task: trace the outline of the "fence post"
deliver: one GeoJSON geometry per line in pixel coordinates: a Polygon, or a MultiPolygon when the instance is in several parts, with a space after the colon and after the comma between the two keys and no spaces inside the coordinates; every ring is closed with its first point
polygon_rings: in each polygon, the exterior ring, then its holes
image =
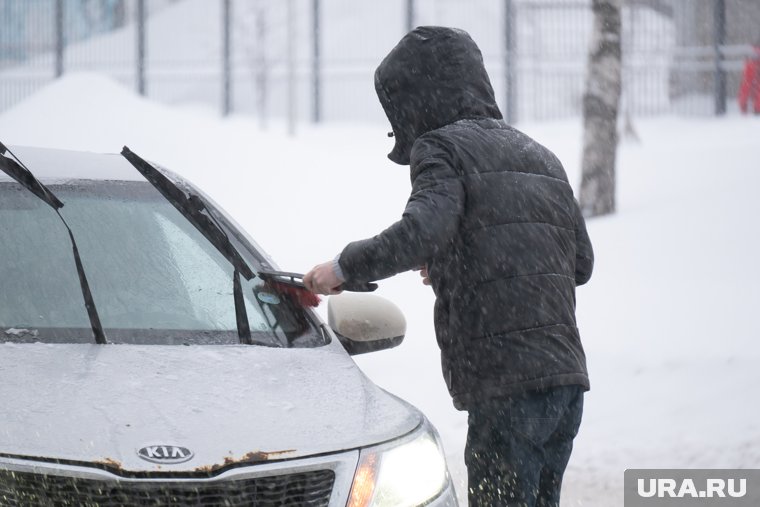
{"type": "Polygon", "coordinates": [[[717,117],[725,114],[727,106],[726,89],[726,73],[723,67],[723,46],[725,42],[726,30],[726,15],[725,0],[714,0],[714,12],[713,16],[714,22],[714,41],[715,63],[715,113],[717,117]]]}
{"type": "Polygon", "coordinates": [[[146,51],[145,38],[145,24],[146,20],[145,5],[145,0],[137,0],[137,59],[136,63],[137,83],[137,90],[140,95],[145,95],[146,90],[145,75],[145,55],[146,51]]]}
{"type": "Polygon", "coordinates": [[[223,80],[222,87],[222,115],[225,116],[229,115],[232,109],[232,94],[231,61],[231,8],[231,0],[222,0],[223,14],[222,18],[223,26],[222,32],[223,38],[222,71],[223,80]]]}
{"type": "Polygon", "coordinates": [[[516,66],[517,62],[516,45],[516,27],[515,18],[516,12],[514,0],[504,0],[505,15],[504,20],[505,56],[504,62],[506,97],[504,116],[507,123],[514,124],[517,120],[517,79],[516,66]]]}
{"type": "Polygon", "coordinates": [[[415,23],[415,0],[406,0],[406,32],[413,30],[415,23]]]}
{"type": "Polygon", "coordinates": [[[313,102],[312,119],[314,123],[321,123],[321,58],[320,35],[320,0],[312,0],[312,46],[313,50],[312,59],[312,98],[313,102]]]}
{"type": "Polygon", "coordinates": [[[295,39],[296,35],[295,12],[294,0],[287,0],[287,97],[287,126],[289,135],[295,135],[296,113],[296,86],[295,63],[295,39]]]}
{"type": "Polygon", "coordinates": [[[64,9],[63,0],[56,0],[55,3],[55,75],[56,79],[64,73],[64,50],[65,46],[64,31],[64,9]]]}
{"type": "Polygon", "coordinates": [[[266,57],[267,25],[267,18],[265,8],[261,0],[257,0],[256,5],[255,61],[256,63],[256,88],[257,92],[256,103],[257,113],[260,128],[264,130],[267,126],[268,81],[268,73],[266,57]]]}

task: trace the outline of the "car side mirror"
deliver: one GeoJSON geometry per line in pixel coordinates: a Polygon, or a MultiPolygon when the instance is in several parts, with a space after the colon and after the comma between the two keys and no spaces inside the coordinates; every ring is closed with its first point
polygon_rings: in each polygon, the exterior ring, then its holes
{"type": "Polygon", "coordinates": [[[388,300],[378,296],[362,293],[344,293],[339,295],[331,296],[328,301],[328,323],[350,355],[356,355],[396,347],[402,342],[406,331],[406,321],[402,312],[395,304],[388,300]]]}

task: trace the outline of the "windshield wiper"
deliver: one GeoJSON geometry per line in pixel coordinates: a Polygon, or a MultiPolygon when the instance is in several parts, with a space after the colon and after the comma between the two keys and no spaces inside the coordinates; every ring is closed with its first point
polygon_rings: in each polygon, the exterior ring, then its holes
{"type": "Polygon", "coordinates": [[[0,141],[0,169],[17,182],[52,208],[59,217],[67,229],[71,242],[78,276],[89,320],[96,343],[101,344],[106,344],[107,340],[94,302],[74,236],[71,229],[59,211],[64,205],[46,186],[42,184],[20,160],[4,145],[0,141]],[[12,160],[4,155],[7,151],[13,158],[12,160]]]}
{"type": "Polygon", "coordinates": [[[194,194],[187,194],[168,178],[149,163],[140,157],[125,146],[121,153],[167,200],[231,263],[234,269],[233,276],[233,290],[238,336],[241,343],[252,344],[251,334],[240,276],[245,277],[247,281],[254,277],[254,273],[239,253],[201,198],[194,194]]]}

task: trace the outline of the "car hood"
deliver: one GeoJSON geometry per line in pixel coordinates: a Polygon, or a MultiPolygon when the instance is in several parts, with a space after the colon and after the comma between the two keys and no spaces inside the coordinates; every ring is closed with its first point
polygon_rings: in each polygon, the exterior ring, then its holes
{"type": "Polygon", "coordinates": [[[94,463],[124,472],[216,472],[230,465],[296,458],[367,446],[403,435],[420,424],[422,416],[416,409],[374,386],[336,343],[316,349],[280,349],[251,346],[162,346],[0,343],[0,456],[94,463]],[[153,446],[178,446],[195,453],[192,459],[181,464],[151,463],[137,456],[140,449],[153,446]]]}

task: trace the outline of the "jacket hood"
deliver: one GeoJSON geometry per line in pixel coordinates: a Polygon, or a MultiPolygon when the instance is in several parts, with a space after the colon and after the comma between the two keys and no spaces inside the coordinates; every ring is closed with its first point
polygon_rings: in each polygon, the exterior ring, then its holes
{"type": "Polygon", "coordinates": [[[483,118],[501,119],[502,115],[496,103],[492,86],[484,65],[481,52],[467,32],[459,29],[423,25],[408,33],[384,59],[375,72],[375,87],[380,101],[391,124],[396,142],[388,157],[394,162],[404,165],[409,164],[412,145],[417,138],[425,133],[462,119],[483,118]]]}

